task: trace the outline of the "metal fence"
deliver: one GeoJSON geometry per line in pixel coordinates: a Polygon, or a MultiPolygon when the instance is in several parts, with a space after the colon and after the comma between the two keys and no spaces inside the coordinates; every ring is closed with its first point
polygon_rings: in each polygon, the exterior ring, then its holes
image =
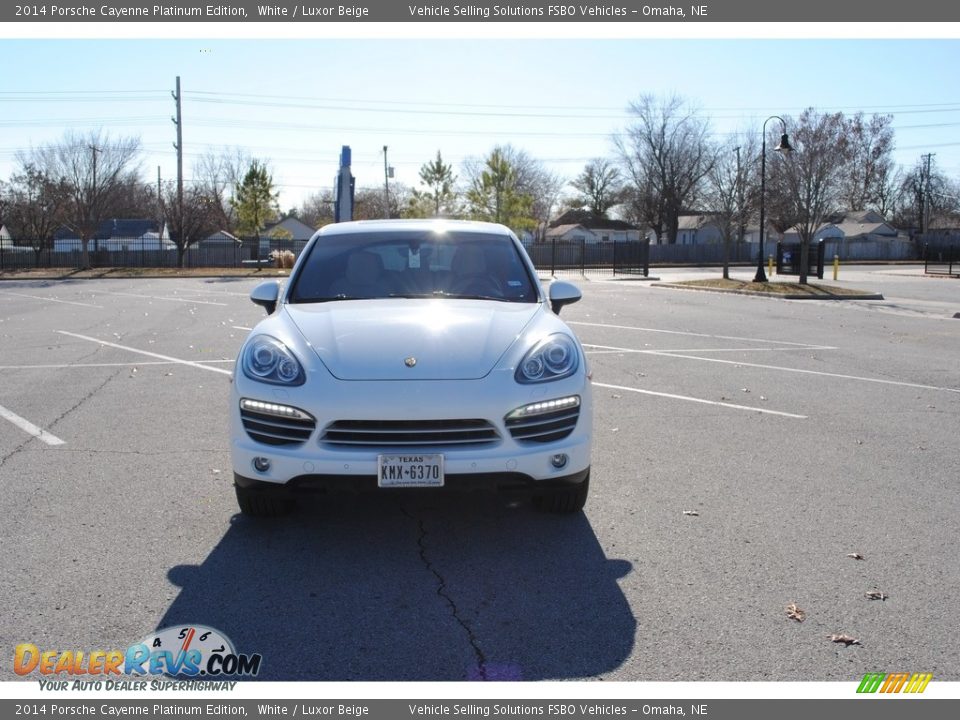
{"type": "Polygon", "coordinates": [[[924,245],[924,265],[926,274],[939,275],[960,276],[960,242],[955,241],[932,244],[928,243],[924,245]]]}
{"type": "MultiPolygon", "coordinates": [[[[694,245],[651,245],[647,240],[593,243],[554,240],[526,245],[526,250],[541,273],[552,274],[648,275],[650,265],[692,264],[714,266],[722,264],[727,251],[729,263],[757,263],[757,243],[732,243],[726,252],[722,243],[694,245]]],[[[958,261],[955,254],[960,246],[960,236],[922,236],[920,242],[892,241],[824,241],[825,256],[829,259],[836,253],[842,261],[877,260],[926,260],[931,273],[943,272],[939,267],[946,262],[947,272],[956,272],[958,261]]],[[[227,238],[223,240],[207,240],[190,247],[184,255],[184,266],[190,268],[233,268],[263,262],[275,251],[290,251],[299,256],[307,241],[266,238],[244,238],[238,241],[227,238]]],[[[90,240],[88,247],[90,267],[177,267],[178,251],[169,241],[161,247],[156,238],[112,238],[108,240],[90,240]]],[[[81,266],[81,241],[60,241],[37,252],[23,240],[16,246],[6,239],[0,247],[0,269],[43,268],[76,268],[81,266]]],[[[776,243],[771,241],[765,249],[770,255],[774,255],[776,243]]]]}
{"type": "Polygon", "coordinates": [[[626,275],[649,276],[650,254],[650,245],[648,240],[640,241],[620,241],[591,244],[584,241],[569,241],[554,240],[547,242],[534,243],[525,248],[538,271],[553,275],[572,272],[582,274],[589,271],[593,274],[626,275]]]}
{"type": "MultiPolygon", "coordinates": [[[[238,241],[228,239],[204,241],[190,247],[183,256],[183,267],[207,267],[214,268],[237,267],[267,259],[273,251],[291,251],[297,256],[306,245],[306,241],[287,240],[267,238],[245,238],[238,241]]],[[[161,245],[156,238],[111,238],[107,240],[90,240],[88,244],[88,258],[90,267],[154,267],[165,268],[178,266],[178,250],[168,242],[161,245]]],[[[51,268],[75,268],[81,266],[82,244],[81,240],[55,241],[53,248],[47,245],[38,252],[32,246],[4,244],[0,252],[0,269],[51,268]]]]}
{"type": "MultiPolygon", "coordinates": [[[[589,271],[603,273],[649,275],[650,246],[648,241],[595,243],[553,241],[533,244],[526,248],[538,270],[552,274],[571,271],[582,273],[589,271]]],[[[227,268],[261,263],[275,251],[290,251],[299,256],[307,241],[245,238],[239,241],[227,240],[208,240],[190,247],[184,254],[184,267],[227,268]]],[[[90,267],[177,267],[178,251],[173,245],[160,246],[155,238],[112,238],[108,240],[92,240],[87,244],[90,267]]],[[[38,252],[27,246],[4,246],[0,254],[4,269],[35,268],[73,268],[81,266],[82,242],[77,241],[60,241],[38,252]]]]}

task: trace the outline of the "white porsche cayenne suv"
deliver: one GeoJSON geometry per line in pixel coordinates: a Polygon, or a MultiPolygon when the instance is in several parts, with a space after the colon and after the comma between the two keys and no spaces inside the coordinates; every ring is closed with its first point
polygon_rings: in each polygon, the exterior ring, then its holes
{"type": "Polygon", "coordinates": [[[241,512],[256,516],[280,515],[291,508],[297,492],[315,490],[425,491],[485,488],[527,491],[539,508],[556,513],[579,513],[586,501],[590,478],[592,415],[590,375],[580,342],[558,315],[561,306],[581,299],[580,291],[568,282],[554,281],[545,292],[521,243],[508,228],[494,224],[440,220],[356,221],[325,226],[314,235],[301,254],[283,291],[275,281],[255,287],[250,297],[270,314],[253,329],[239,352],[232,387],[232,459],[236,493],[241,512]]]}

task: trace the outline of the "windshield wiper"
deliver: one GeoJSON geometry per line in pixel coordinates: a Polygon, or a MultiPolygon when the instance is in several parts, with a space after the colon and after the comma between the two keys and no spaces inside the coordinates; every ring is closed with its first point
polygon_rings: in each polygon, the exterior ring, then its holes
{"type": "Polygon", "coordinates": [[[308,304],[323,303],[335,301],[346,300],[368,299],[370,298],[363,298],[352,296],[345,294],[339,294],[333,297],[311,298],[299,298],[293,301],[296,304],[308,304]]]}
{"type": "Polygon", "coordinates": [[[495,296],[475,294],[461,294],[443,293],[443,296],[453,299],[484,300],[488,300],[506,302],[508,299],[501,296],[495,296]]]}

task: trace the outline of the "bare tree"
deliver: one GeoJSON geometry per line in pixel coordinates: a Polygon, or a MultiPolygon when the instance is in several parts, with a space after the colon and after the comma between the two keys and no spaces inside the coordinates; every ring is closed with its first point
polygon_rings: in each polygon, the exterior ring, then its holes
{"type": "Polygon", "coordinates": [[[847,149],[846,170],[841,180],[840,200],[846,210],[875,210],[882,213],[887,186],[895,171],[892,155],[894,140],[891,115],[874,115],[868,118],[860,112],[844,121],[845,145],[847,149]]]}
{"type": "Polygon", "coordinates": [[[625,197],[621,212],[627,221],[639,226],[651,229],[660,243],[664,237],[665,204],[662,196],[656,190],[653,183],[649,178],[641,177],[633,177],[631,183],[626,186],[624,191],[625,197]]]}
{"type": "Polygon", "coordinates": [[[28,240],[34,251],[36,263],[39,267],[41,252],[51,247],[55,231],[66,219],[66,213],[70,205],[71,197],[71,189],[64,179],[51,177],[28,162],[13,176],[5,194],[7,207],[4,220],[20,238],[28,240]]]}
{"type": "Polygon", "coordinates": [[[175,187],[170,187],[163,199],[164,209],[170,211],[164,214],[170,218],[171,238],[177,249],[178,267],[183,268],[186,253],[189,248],[219,230],[220,210],[202,188],[193,185],[184,189],[182,201],[182,213],[173,212],[177,205],[178,199],[175,187]]]}
{"type": "Polygon", "coordinates": [[[235,208],[232,201],[253,159],[246,151],[239,148],[234,148],[220,153],[207,153],[200,158],[193,169],[193,185],[207,198],[216,212],[219,229],[234,231],[237,222],[235,208]]]}
{"type": "Polygon", "coordinates": [[[602,158],[596,158],[588,163],[581,174],[569,184],[579,193],[575,199],[577,207],[586,207],[594,217],[606,217],[609,210],[622,203],[625,198],[621,169],[608,159],[602,158]]]}
{"type": "Polygon", "coordinates": [[[334,222],[334,196],[331,187],[306,196],[294,213],[303,222],[315,228],[334,222]]]}
{"type": "Polygon", "coordinates": [[[81,264],[84,268],[89,267],[89,242],[95,233],[101,220],[121,213],[125,187],[132,185],[143,186],[138,161],[140,150],[140,138],[130,137],[112,138],[101,131],[93,131],[83,135],[67,133],[61,142],[40,148],[18,156],[21,164],[31,163],[48,176],[63,179],[70,187],[73,223],[79,234],[82,243],[81,264]]]}
{"type": "Polygon", "coordinates": [[[949,227],[955,224],[955,220],[960,208],[960,191],[953,181],[937,167],[935,158],[931,156],[928,162],[922,160],[911,170],[903,175],[900,185],[893,221],[899,227],[910,228],[924,232],[941,227],[949,227]]]}
{"type": "Polygon", "coordinates": [[[636,117],[636,122],[614,140],[621,160],[634,187],[634,203],[640,201],[648,214],[655,210],[661,214],[649,225],[665,229],[668,243],[676,243],[680,212],[694,203],[702,180],[710,171],[715,161],[716,152],[709,140],[709,123],[688,106],[681,98],[675,96],[661,100],[649,95],[645,95],[629,106],[629,112],[636,117]]]}
{"type": "Polygon", "coordinates": [[[723,278],[729,278],[729,260],[731,243],[743,241],[746,224],[753,215],[756,208],[758,174],[755,159],[759,152],[757,141],[754,135],[743,134],[732,139],[718,151],[716,161],[707,176],[704,194],[704,201],[719,229],[724,246],[723,261],[723,278]]]}
{"type": "Polygon", "coordinates": [[[381,219],[387,216],[391,218],[399,218],[404,210],[409,204],[411,196],[410,188],[402,183],[396,182],[391,185],[389,199],[389,212],[386,211],[383,187],[369,187],[357,188],[354,195],[353,220],[381,219]]]}
{"type": "Polygon", "coordinates": [[[504,156],[516,171],[517,190],[531,199],[530,214],[534,221],[534,228],[537,233],[544,231],[559,201],[561,191],[567,183],[566,179],[548,170],[542,161],[535,159],[525,151],[509,145],[500,146],[504,156]]]}

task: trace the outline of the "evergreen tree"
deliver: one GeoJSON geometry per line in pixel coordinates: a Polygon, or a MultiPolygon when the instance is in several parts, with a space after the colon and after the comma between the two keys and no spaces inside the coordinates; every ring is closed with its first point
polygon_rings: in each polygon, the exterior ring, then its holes
{"type": "Polygon", "coordinates": [[[278,215],[278,192],[274,191],[272,175],[268,171],[266,165],[254,159],[239,186],[231,203],[237,214],[237,228],[241,234],[260,238],[260,231],[278,215]]]}

